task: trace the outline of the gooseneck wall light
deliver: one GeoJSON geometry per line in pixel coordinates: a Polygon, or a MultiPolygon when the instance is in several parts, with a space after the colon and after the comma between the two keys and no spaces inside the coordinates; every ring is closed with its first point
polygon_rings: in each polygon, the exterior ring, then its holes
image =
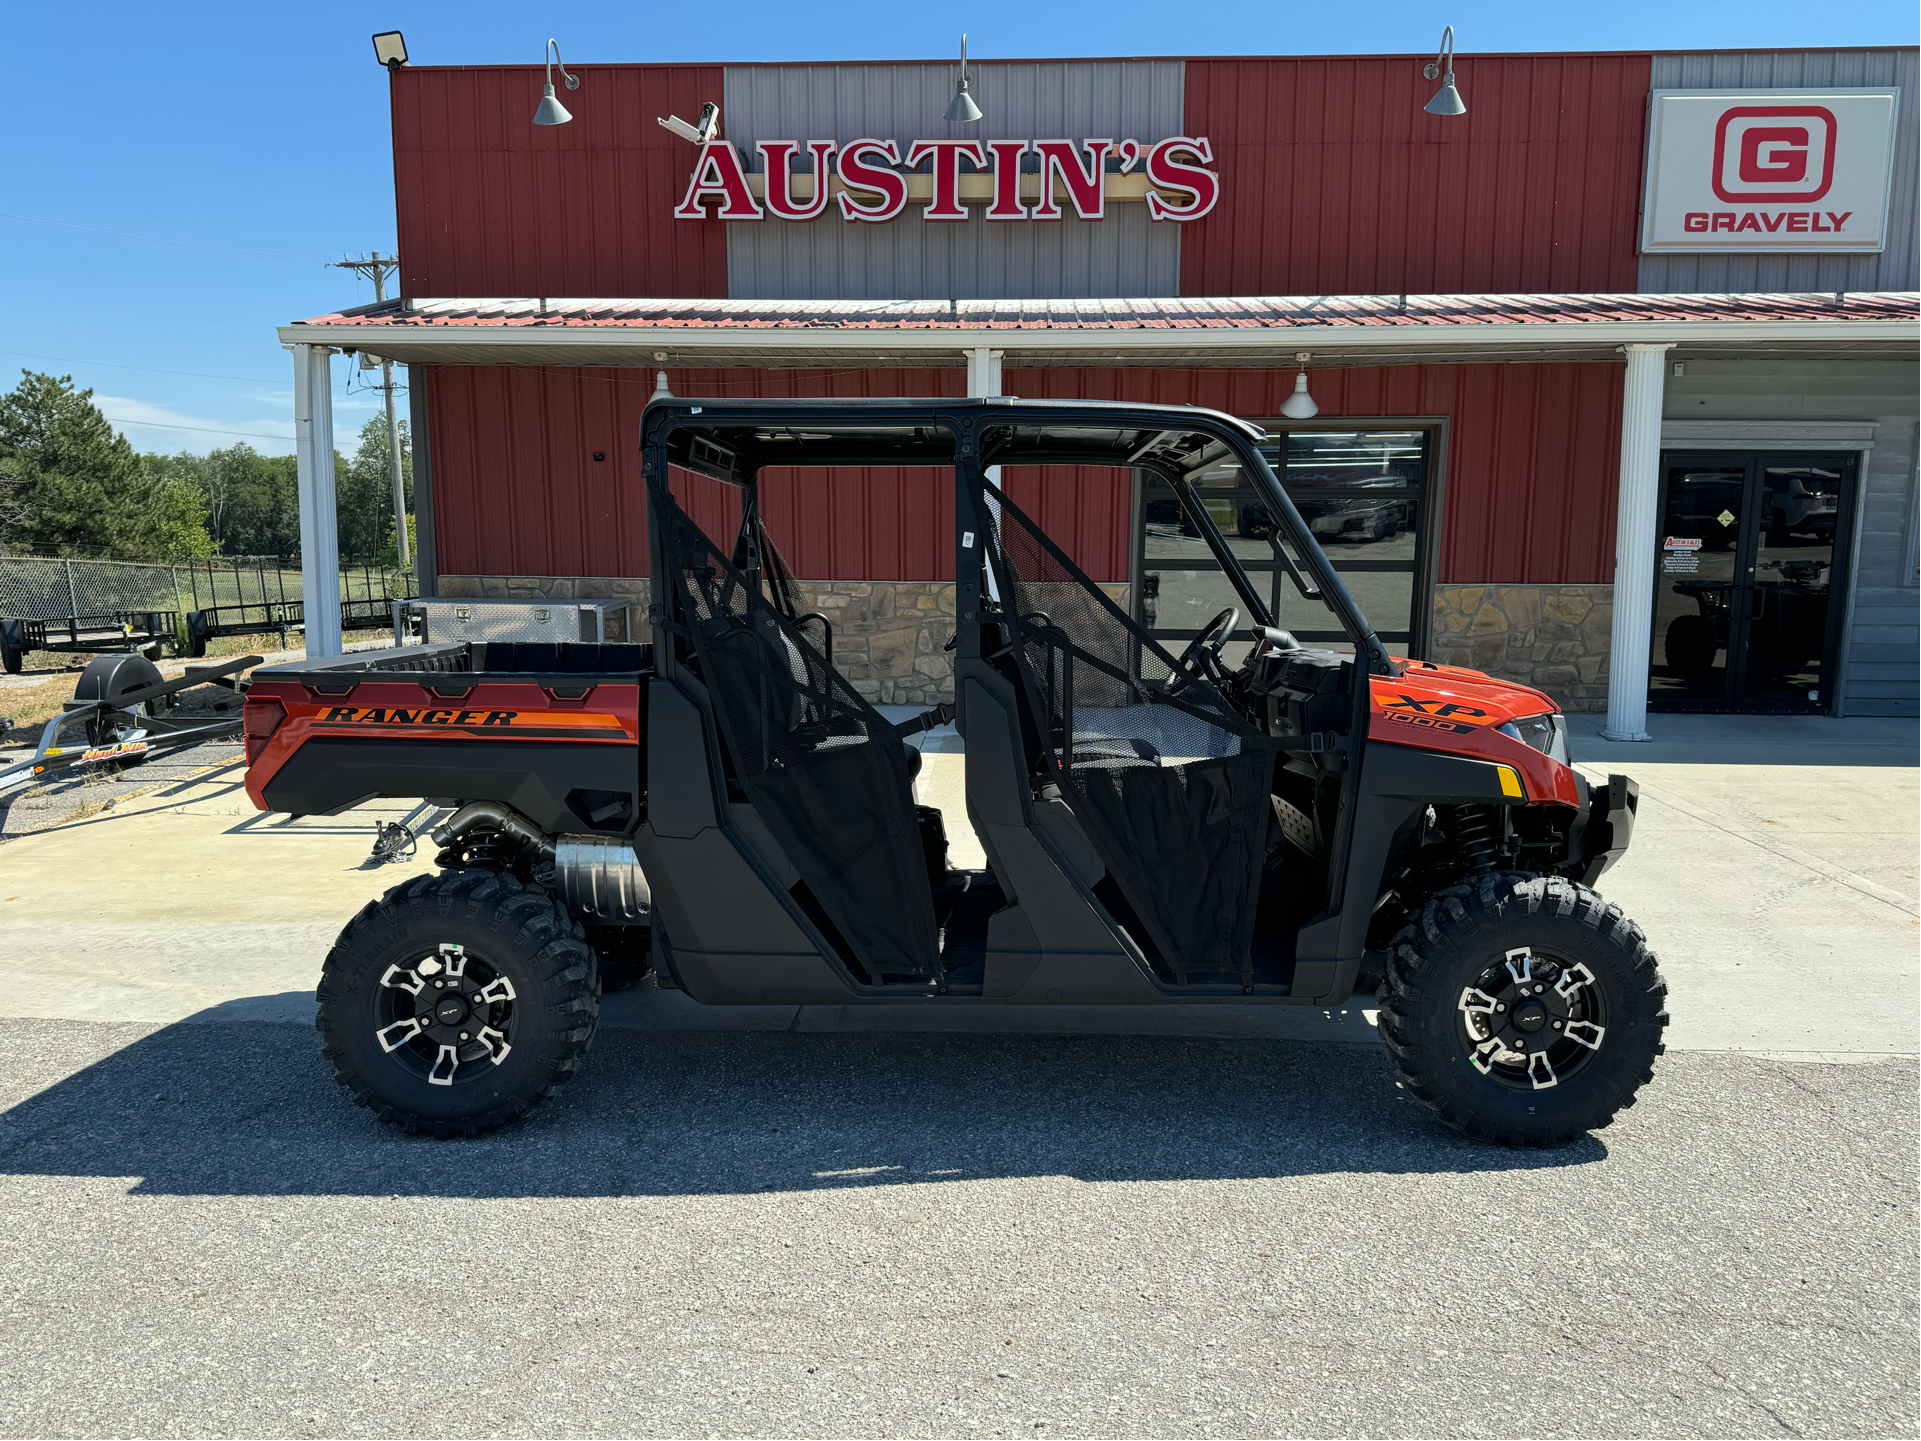
{"type": "Polygon", "coordinates": [[[577,90],[581,84],[579,78],[567,72],[560,58],[556,40],[549,38],[544,54],[547,68],[543,95],[532,121],[538,125],[556,125],[568,123],[573,117],[556,97],[552,76],[555,68],[559,68],[567,90],[577,90]]]}
{"type": "Polygon", "coordinates": [[[1309,392],[1305,367],[1310,358],[1310,352],[1296,352],[1296,360],[1299,368],[1293,392],[1281,405],[1280,412],[1284,417],[1300,420],[1314,418],[1319,412],[1319,407],[1309,392]]]}
{"type": "Polygon", "coordinates": [[[959,123],[975,122],[983,118],[983,113],[970,95],[967,65],[967,36],[962,34],[960,68],[955,95],[947,108],[944,117],[948,122],[959,123]]]}
{"type": "Polygon", "coordinates": [[[1444,28],[1440,50],[1435,61],[1427,64],[1422,72],[1427,80],[1442,79],[1441,87],[1423,109],[1428,113],[1441,116],[1456,116],[1466,113],[1467,108],[1457,88],[1454,71],[1454,33],[1451,25],[1444,28]]]}

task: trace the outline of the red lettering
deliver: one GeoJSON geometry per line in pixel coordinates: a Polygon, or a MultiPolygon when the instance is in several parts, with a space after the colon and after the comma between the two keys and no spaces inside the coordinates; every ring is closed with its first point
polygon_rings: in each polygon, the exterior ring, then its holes
{"type": "Polygon", "coordinates": [[[1780,213],[1770,217],[1764,213],[1761,217],[1766,230],[1771,233],[1777,231],[1781,226],[1786,217],[1785,213],[1780,213]]]}
{"type": "Polygon", "coordinates": [[[833,140],[809,140],[806,146],[812,157],[814,190],[811,200],[803,204],[793,199],[789,157],[801,148],[799,142],[787,140],[759,141],[757,148],[762,157],[766,177],[765,202],[767,209],[785,221],[810,221],[823,214],[829,199],[829,162],[837,146],[833,140]]]}
{"type": "Polygon", "coordinates": [[[674,212],[676,219],[703,220],[707,218],[703,206],[705,201],[716,200],[722,202],[716,218],[729,221],[758,221],[764,219],[764,213],[752,198],[739,156],[730,143],[723,140],[713,140],[703,146],[683,202],[674,212]]]}
{"type": "Polygon", "coordinates": [[[986,154],[977,140],[917,140],[909,151],[906,162],[911,166],[918,165],[923,157],[932,157],[933,194],[931,202],[923,211],[922,218],[928,221],[966,221],[969,216],[958,195],[959,164],[963,155],[973,161],[978,172],[987,170],[986,154]]]}
{"type": "Polygon", "coordinates": [[[1084,161],[1076,142],[1069,140],[1045,140],[1036,142],[1034,147],[1041,157],[1041,196],[1030,217],[1037,221],[1059,221],[1063,215],[1054,196],[1053,177],[1057,173],[1066,187],[1077,214],[1082,220],[1098,220],[1104,217],[1104,160],[1112,145],[1112,141],[1104,138],[1084,141],[1088,153],[1084,161]]]}
{"type": "Polygon", "coordinates": [[[1809,218],[1807,213],[1802,212],[1788,214],[1786,225],[1786,230],[1790,232],[1805,232],[1809,230],[1809,218]]]}
{"type": "Polygon", "coordinates": [[[1712,229],[1716,232],[1726,231],[1733,232],[1736,227],[1736,215],[1731,212],[1716,212],[1713,216],[1712,229]]]}
{"type": "Polygon", "coordinates": [[[1833,223],[1833,230],[1838,233],[1842,229],[1845,221],[1853,215],[1851,211],[1838,214],[1828,211],[1828,217],[1833,223]]]}
{"type": "Polygon", "coordinates": [[[987,142],[987,148],[992,154],[995,179],[995,193],[993,202],[986,212],[985,218],[990,221],[1021,221],[1029,218],[1020,198],[1020,176],[1023,157],[1031,144],[1024,140],[995,140],[987,142]]]}
{"type": "Polygon", "coordinates": [[[1741,217],[1740,223],[1734,228],[1738,231],[1752,231],[1759,232],[1761,227],[1754,212],[1744,212],[1741,217]]]}
{"type": "Polygon", "coordinates": [[[1709,215],[1704,212],[1695,212],[1684,215],[1684,230],[1691,233],[1701,233],[1709,231],[1709,215]]]}
{"type": "Polygon", "coordinates": [[[864,138],[852,142],[841,151],[840,173],[844,186],[876,195],[880,199],[872,202],[858,201],[844,189],[838,199],[843,218],[849,221],[880,223],[892,220],[901,214],[907,203],[906,179],[894,168],[902,162],[896,141],[864,138]],[[869,155],[888,161],[888,167],[868,163],[869,155]]]}
{"type": "Polygon", "coordinates": [[[1739,177],[1745,183],[1799,183],[1806,179],[1809,138],[1809,130],[1804,127],[1753,127],[1741,132],[1738,166],[1739,177]]]}
{"type": "Polygon", "coordinates": [[[1812,212],[1810,231],[1817,233],[1832,233],[1832,227],[1825,225],[1821,222],[1821,212],[1812,212]]]}
{"type": "Polygon", "coordinates": [[[1183,193],[1192,198],[1185,203],[1171,203],[1152,191],[1148,194],[1147,201],[1151,220],[1185,222],[1200,219],[1210,212],[1219,199],[1219,178],[1212,170],[1201,168],[1213,164],[1210,142],[1206,137],[1177,136],[1160,142],[1149,152],[1147,167],[1150,183],[1157,190],[1170,190],[1183,193]],[[1192,155],[1198,164],[1187,164],[1175,158],[1182,152],[1192,155]]]}

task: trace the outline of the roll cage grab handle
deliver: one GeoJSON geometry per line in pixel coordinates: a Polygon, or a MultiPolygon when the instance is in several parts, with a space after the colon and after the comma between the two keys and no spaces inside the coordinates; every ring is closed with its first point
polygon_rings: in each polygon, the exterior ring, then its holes
{"type": "MultiPolygon", "coordinates": [[[[1277,541],[1271,543],[1277,560],[1304,598],[1323,600],[1336,614],[1360,651],[1367,653],[1372,674],[1394,675],[1391,657],[1316,541],[1264,455],[1202,413],[1156,431],[1155,438],[1172,430],[1203,434],[1225,447],[1297,549],[1315,584],[1311,588],[1293,556],[1277,541]]],[[[1194,492],[1187,473],[1139,454],[1155,442],[1151,438],[1126,465],[1155,473],[1168,482],[1179,503],[1252,615],[1270,626],[1275,619],[1194,492]]],[[[956,488],[962,531],[985,529],[973,513],[978,483],[988,468],[1002,462],[979,445],[980,431],[989,422],[1034,425],[1040,418],[1031,414],[957,413],[939,405],[930,408],[930,420],[948,429],[955,443],[951,463],[957,472],[971,470],[975,484],[956,488]]],[[[667,442],[674,430],[707,428],[689,415],[643,415],[640,434],[645,484],[667,491],[667,442]]],[[[743,530],[748,512],[757,509],[757,466],[754,474],[735,482],[744,491],[743,530]]],[[[654,524],[649,525],[649,550],[656,574],[663,574],[666,558],[654,524]]],[[[1112,458],[1095,456],[1079,463],[1114,464],[1112,458]]],[[[659,593],[652,608],[666,619],[659,593]]],[[[1218,464],[1223,457],[1216,455],[1197,468],[1218,464]]],[[[1050,455],[1044,463],[1074,463],[1050,455]]],[[[741,557],[755,563],[759,555],[741,557]]]]}

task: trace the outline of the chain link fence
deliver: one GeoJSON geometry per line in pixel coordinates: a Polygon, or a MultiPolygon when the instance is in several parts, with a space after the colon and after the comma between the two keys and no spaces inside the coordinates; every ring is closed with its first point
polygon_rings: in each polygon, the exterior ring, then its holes
{"type": "MultiPolygon", "coordinates": [[[[167,611],[183,617],[190,611],[301,601],[302,573],[277,558],[217,558],[172,565],[0,556],[0,618],[49,621],[130,611],[167,611]]],[[[415,594],[412,572],[372,565],[341,567],[340,596],[345,602],[399,599],[415,594]]]]}

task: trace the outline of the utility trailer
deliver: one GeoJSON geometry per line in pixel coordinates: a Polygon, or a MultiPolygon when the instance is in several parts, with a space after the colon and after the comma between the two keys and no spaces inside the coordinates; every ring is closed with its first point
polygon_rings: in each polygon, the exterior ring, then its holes
{"type": "Polygon", "coordinates": [[[117,610],[52,619],[0,618],[0,665],[7,673],[21,673],[27,652],[65,653],[138,652],[157,659],[163,645],[174,640],[179,617],[174,611],[117,610]]]}
{"type": "Polygon", "coordinates": [[[88,664],[76,684],[75,697],[44,727],[34,754],[0,767],[0,794],[22,785],[43,782],[68,771],[135,766],[159,753],[238,734],[241,724],[238,696],[244,683],[232,679],[237,672],[259,664],[260,656],[237,657],[212,666],[191,668],[182,676],[168,682],[144,655],[103,655],[88,664]],[[199,717],[173,715],[182,692],[211,684],[235,692],[234,713],[199,717]]]}
{"type": "Polygon", "coordinates": [[[993,400],[654,401],[640,423],[654,592],[651,645],[446,643],[257,671],[247,699],[248,792],[261,809],[332,814],[376,796],[430,800],[453,811],[432,833],[441,872],[400,885],[350,921],[327,958],[317,995],[325,1052],[351,1096],[406,1129],[469,1136],[509,1123],[574,1075],[593,1039],[604,969],[639,965],[701,1003],[871,1005],[1336,1005],[1378,986],[1382,1035],[1406,1090],[1452,1127],[1511,1144],[1557,1143],[1606,1124],[1650,1076],[1666,1022],[1665,989],[1642,932],[1591,888],[1629,846],[1638,792],[1626,776],[1593,786],[1568,763],[1565,722],[1547,695],[1470,671],[1388,656],[1262,455],[1260,428],[1198,408],[993,400]],[[807,613],[761,513],[763,471],[923,465],[953,476],[956,704],[890,725],[835,668],[823,622],[807,613]],[[996,482],[997,467],[1078,465],[1152,471],[1177,496],[1183,522],[1216,556],[1235,596],[1176,657],[1108,596],[996,482]],[[953,718],[964,740],[965,816],[915,804],[912,733],[953,718]],[[1270,523],[1258,562],[1221,536],[1203,493],[1225,473],[1263,497],[1270,523]],[[709,537],[689,516],[691,491],[717,482],[736,493],[740,523],[732,537],[709,537]],[[1289,619],[1349,637],[1343,650],[1301,647],[1248,566],[1285,579],[1289,619]],[[985,868],[951,865],[945,827],[966,824],[980,840],[985,868]]]}

